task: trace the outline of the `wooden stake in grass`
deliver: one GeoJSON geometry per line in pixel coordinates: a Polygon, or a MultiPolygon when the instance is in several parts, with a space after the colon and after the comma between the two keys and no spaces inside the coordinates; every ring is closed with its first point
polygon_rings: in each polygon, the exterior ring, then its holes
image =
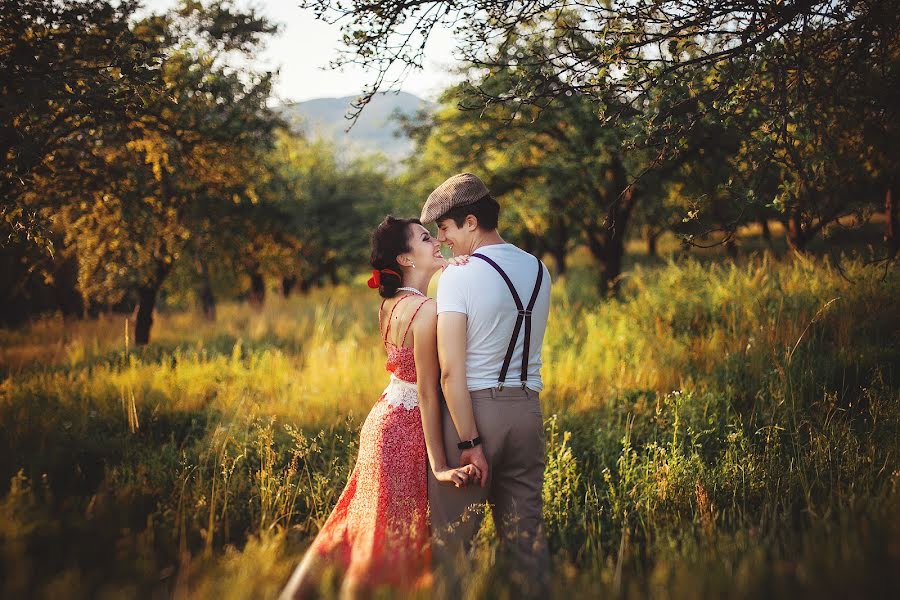
{"type": "MultiPolygon", "coordinates": [[[[136,401],[132,386],[129,382],[127,400],[124,391],[122,397],[123,407],[126,412],[129,429],[133,434],[139,430],[139,423],[136,408],[136,401]]],[[[128,362],[129,352],[129,318],[126,316],[124,324],[124,331],[125,353],[126,363],[128,362]]]]}

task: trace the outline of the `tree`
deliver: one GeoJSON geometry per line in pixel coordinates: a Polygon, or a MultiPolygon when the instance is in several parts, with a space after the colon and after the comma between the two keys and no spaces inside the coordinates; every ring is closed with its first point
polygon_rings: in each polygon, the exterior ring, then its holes
{"type": "Polygon", "coordinates": [[[270,91],[270,76],[241,72],[227,66],[228,54],[252,52],[263,36],[275,29],[254,13],[241,13],[222,1],[206,7],[188,0],[173,14],[149,17],[133,24],[134,35],[143,40],[165,40],[167,53],[160,67],[164,88],[145,98],[145,108],[131,122],[107,124],[97,135],[55,156],[50,175],[30,194],[50,196],[66,229],[66,242],[74,246],[79,258],[79,287],[89,301],[115,304],[133,296],[137,304],[135,343],[147,344],[159,289],[193,236],[211,231],[232,206],[257,203],[256,187],[265,176],[261,160],[272,144],[274,128],[280,123],[266,104],[270,91]],[[91,185],[85,188],[85,174],[95,174],[91,185]]]}
{"type": "MultiPolygon", "coordinates": [[[[557,275],[566,272],[566,253],[575,240],[585,243],[597,262],[601,292],[615,291],[622,272],[625,240],[644,185],[634,185],[636,174],[644,168],[650,154],[628,146],[627,140],[632,133],[627,119],[600,119],[594,103],[584,96],[571,94],[541,106],[493,103],[478,111],[470,110],[483,94],[498,96],[519,83],[521,69],[541,70],[543,79],[551,81],[555,74],[540,62],[524,62],[520,66],[496,68],[484,73],[475,66],[469,71],[466,82],[447,91],[442,99],[446,107],[429,125],[408,128],[420,142],[418,173],[471,169],[485,176],[494,194],[505,196],[504,208],[516,216],[504,219],[504,232],[513,234],[530,252],[553,254],[557,275]]],[[[552,40],[510,36],[503,41],[509,52],[522,56],[541,55],[552,40]]],[[[620,104],[618,110],[627,113],[634,111],[620,104]]]]}
{"type": "MultiPolygon", "coordinates": [[[[767,154],[746,153],[739,159],[780,173],[780,190],[769,206],[786,216],[791,244],[799,251],[831,222],[866,205],[873,206],[871,199],[848,206],[847,182],[883,189],[890,233],[897,225],[891,196],[897,160],[895,125],[898,121],[897,49],[900,45],[900,13],[896,0],[873,2],[853,0],[715,0],[699,3],[686,0],[614,0],[610,2],[469,0],[464,2],[403,0],[388,2],[308,0],[302,3],[324,20],[341,23],[346,36],[338,64],[353,63],[375,69],[377,75],[356,105],[356,115],[379,88],[396,82],[405,70],[420,66],[427,38],[436,27],[453,28],[460,41],[458,51],[482,83],[499,71],[515,74],[514,82],[505,86],[473,85],[478,100],[468,107],[480,109],[500,103],[519,111],[529,107],[554,110],[555,101],[574,95],[588,98],[602,117],[625,118],[637,132],[636,145],[655,149],[665,161],[679,161],[691,130],[708,115],[746,132],[767,154]],[[855,161],[865,163],[866,178],[848,178],[845,167],[855,161]]],[[[759,206],[762,200],[749,194],[730,194],[759,206]]],[[[726,219],[720,198],[711,207],[726,219]]],[[[739,215],[758,212],[739,207],[739,215]]]]}
{"type": "Polygon", "coordinates": [[[340,269],[365,270],[369,241],[368,234],[387,211],[400,208],[397,191],[378,157],[359,158],[345,164],[340,161],[330,145],[323,141],[310,141],[284,133],[270,159],[271,181],[266,193],[283,216],[273,240],[278,240],[281,251],[274,249],[268,270],[286,280],[288,289],[297,284],[303,292],[325,281],[336,283],[341,279],[340,269]]]}
{"type": "Polygon", "coordinates": [[[436,1],[404,0],[385,2],[322,0],[304,0],[300,6],[313,10],[319,19],[340,24],[345,34],[337,65],[354,64],[375,69],[376,75],[360,107],[399,69],[420,68],[426,41],[436,27],[454,29],[464,62],[486,69],[545,66],[557,75],[553,81],[547,81],[539,70],[519,68],[519,84],[499,95],[487,91],[482,98],[487,101],[504,100],[537,104],[572,93],[588,94],[604,105],[609,99],[642,104],[658,87],[665,86],[696,69],[729,63],[743,65],[725,78],[709,79],[698,89],[701,93],[672,108],[672,112],[652,117],[658,121],[706,100],[728,101],[761,75],[796,69],[815,78],[815,60],[844,62],[839,52],[875,50],[869,60],[883,62],[896,37],[897,3],[819,0],[743,0],[696,3],[686,0],[616,0],[600,3],[587,3],[576,0],[501,0],[436,1]],[[544,51],[536,55],[515,52],[499,41],[512,36],[534,40],[556,39],[559,43],[539,45],[544,51]],[[803,54],[768,52],[786,39],[804,40],[803,54]],[[761,69],[754,59],[767,55],[768,62],[761,69]]]}
{"type": "Polygon", "coordinates": [[[37,198],[26,204],[23,198],[37,178],[48,178],[56,153],[79,147],[97,129],[132,122],[142,110],[147,95],[160,87],[160,49],[155,40],[140,37],[128,26],[139,3],[130,0],[114,3],[102,0],[92,2],[37,0],[2,0],[0,7],[0,169],[0,235],[8,240],[29,240],[52,252],[54,235],[45,202],[37,198]]]}

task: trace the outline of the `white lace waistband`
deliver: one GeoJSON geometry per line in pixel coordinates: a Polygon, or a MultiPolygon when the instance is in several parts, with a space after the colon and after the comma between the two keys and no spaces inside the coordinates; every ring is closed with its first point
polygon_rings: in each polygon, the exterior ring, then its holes
{"type": "Polygon", "coordinates": [[[402,407],[408,410],[412,410],[418,406],[417,399],[417,384],[402,380],[391,374],[389,383],[383,393],[388,405],[394,407],[402,407]]]}

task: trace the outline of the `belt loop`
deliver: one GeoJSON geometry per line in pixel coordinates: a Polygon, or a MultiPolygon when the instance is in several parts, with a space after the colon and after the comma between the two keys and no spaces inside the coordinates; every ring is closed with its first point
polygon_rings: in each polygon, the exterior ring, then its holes
{"type": "Polygon", "coordinates": [[[498,389],[493,387],[491,389],[490,387],[491,397],[493,400],[494,398],[495,400],[498,389]]]}

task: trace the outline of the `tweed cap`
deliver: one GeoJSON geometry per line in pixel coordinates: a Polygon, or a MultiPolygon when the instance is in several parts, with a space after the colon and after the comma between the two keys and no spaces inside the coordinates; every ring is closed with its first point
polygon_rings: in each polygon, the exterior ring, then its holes
{"type": "Polygon", "coordinates": [[[470,205],[491,194],[482,180],[472,173],[460,173],[447,179],[430,194],[422,209],[420,220],[425,225],[432,223],[452,209],[457,207],[470,205]]]}

